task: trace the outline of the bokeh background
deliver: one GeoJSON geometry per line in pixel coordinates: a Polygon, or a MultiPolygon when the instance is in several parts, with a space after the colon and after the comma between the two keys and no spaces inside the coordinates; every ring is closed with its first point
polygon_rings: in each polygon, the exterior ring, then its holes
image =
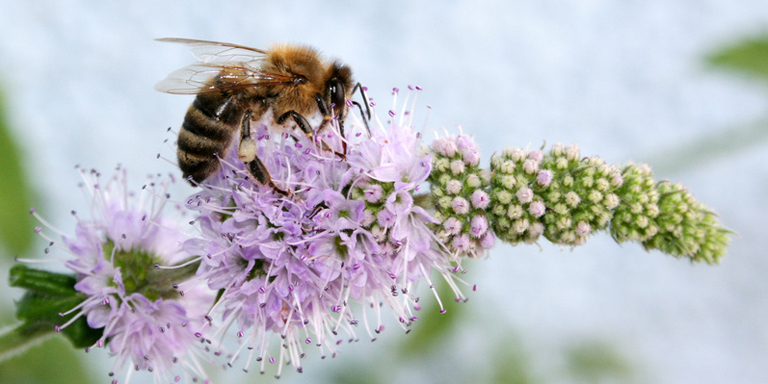
{"type": "MultiPolygon", "coordinates": [[[[189,37],[266,47],[276,42],[304,42],[348,63],[379,105],[389,105],[391,87],[422,86],[415,117],[430,128],[475,134],[486,164],[492,153],[505,147],[578,142],[584,155],[599,155],[613,164],[632,160],[651,164],[658,177],[684,182],[698,198],[719,212],[725,225],[739,232],[721,266],[694,265],[628,244],[619,247],[605,233],[574,250],[551,246],[497,246],[488,259],[466,263],[468,281],[479,285],[466,304],[450,305],[448,314],[437,316],[435,308],[426,308],[413,332],[385,331],[374,344],[366,340],[343,346],[338,358],[323,361],[310,352],[302,375],[286,372],[280,382],[347,383],[423,382],[428,383],[768,383],[768,209],[768,4],[763,0],[590,0],[325,2],[73,1],[5,1],[0,1],[0,85],[4,114],[0,145],[0,325],[14,324],[12,301],[22,293],[5,285],[13,256],[42,257],[43,244],[32,236],[31,205],[66,233],[74,230],[71,210],[87,211],[88,205],[77,186],[76,164],[109,172],[119,163],[130,170],[135,189],[140,187],[146,174],[175,172],[174,166],[156,156],[174,157],[167,127],[177,128],[192,98],[154,92],[152,84],[193,59],[185,47],[154,42],[157,37],[189,37]]],[[[112,363],[103,351],[72,351],[64,339],[55,338],[0,365],[1,383],[105,383],[112,363]]],[[[235,370],[215,376],[220,382],[247,383],[271,382],[271,377],[235,370]]],[[[194,189],[179,184],[171,194],[180,200],[194,189]]]]}

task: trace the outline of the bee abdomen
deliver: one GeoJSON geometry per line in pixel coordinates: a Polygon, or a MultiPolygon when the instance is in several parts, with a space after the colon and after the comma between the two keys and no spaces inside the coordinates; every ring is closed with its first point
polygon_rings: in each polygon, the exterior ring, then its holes
{"type": "MultiPolygon", "coordinates": [[[[202,182],[218,169],[219,157],[225,157],[238,126],[225,123],[206,111],[196,99],[192,106],[188,110],[179,133],[177,155],[180,168],[185,178],[190,178],[195,182],[202,182]]],[[[237,111],[229,110],[229,114],[237,114],[237,111]]]]}

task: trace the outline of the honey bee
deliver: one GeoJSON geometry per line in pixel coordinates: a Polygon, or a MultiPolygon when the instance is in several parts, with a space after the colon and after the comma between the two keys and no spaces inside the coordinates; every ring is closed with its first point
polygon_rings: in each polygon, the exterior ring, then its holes
{"type": "MultiPolygon", "coordinates": [[[[348,113],[349,103],[358,107],[363,115],[362,106],[350,98],[359,89],[367,112],[363,119],[367,127],[370,111],[363,87],[358,83],[354,83],[350,67],[337,61],[327,62],[313,48],[295,45],[277,45],[268,50],[256,49],[234,44],[211,41],[176,38],[162,38],[157,41],[186,44],[200,62],[182,68],[173,72],[155,86],[157,90],[173,94],[193,94],[197,96],[186,114],[178,136],[177,161],[184,177],[194,185],[201,183],[215,172],[235,139],[239,140],[238,156],[251,176],[262,185],[267,185],[285,195],[289,193],[275,185],[266,166],[258,157],[256,144],[251,135],[251,120],[258,120],[271,111],[274,125],[286,129],[293,123],[310,139],[316,135],[306,117],[318,112],[324,117],[317,131],[321,130],[334,118],[338,119],[339,130],[343,138],[343,123],[348,113]]],[[[346,153],[346,142],[342,141],[342,151],[346,153]]],[[[331,149],[321,142],[325,150],[331,149]]],[[[335,153],[343,158],[345,153],[335,153]]]]}

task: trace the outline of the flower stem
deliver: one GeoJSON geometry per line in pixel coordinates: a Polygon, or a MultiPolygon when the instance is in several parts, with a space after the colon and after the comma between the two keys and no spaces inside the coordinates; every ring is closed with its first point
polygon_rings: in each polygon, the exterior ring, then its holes
{"type": "Polygon", "coordinates": [[[24,352],[31,347],[41,342],[55,334],[53,327],[41,327],[23,323],[14,327],[13,326],[0,330],[0,363],[24,352]]]}

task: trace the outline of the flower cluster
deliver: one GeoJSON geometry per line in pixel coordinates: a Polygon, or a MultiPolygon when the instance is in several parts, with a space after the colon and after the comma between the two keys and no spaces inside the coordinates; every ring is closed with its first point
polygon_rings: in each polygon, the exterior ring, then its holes
{"type": "Polygon", "coordinates": [[[659,197],[658,208],[659,214],[655,218],[653,225],[658,228],[658,233],[641,243],[648,250],[657,249],[667,254],[677,257],[688,257],[693,261],[703,261],[709,264],[716,264],[725,254],[732,232],[720,225],[717,215],[695,199],[686,188],[679,184],[666,181],[662,181],[655,186],[659,197]]]}
{"type": "Polygon", "coordinates": [[[640,242],[646,241],[658,233],[658,226],[654,223],[659,211],[659,194],[656,188],[656,184],[650,167],[644,164],[629,163],[622,168],[623,184],[615,191],[621,198],[621,203],[614,211],[614,217],[611,224],[610,233],[617,242],[621,243],[629,241],[640,242]]]}
{"type": "MultiPolygon", "coordinates": [[[[205,308],[212,306],[213,296],[203,287],[191,287],[183,292],[177,288],[195,272],[180,264],[191,257],[182,250],[182,243],[187,239],[174,221],[160,214],[167,200],[164,190],[167,182],[146,184],[141,197],[127,192],[126,172],[120,169],[107,184],[101,184],[98,171],[85,172],[81,170],[87,191],[94,201],[92,219],[83,220],[73,211],[78,220],[74,236],[63,235],[63,241],[59,242],[45,235],[40,227],[35,230],[50,241],[50,246],[62,249],[74,257],[62,260],[67,268],[75,272],[76,278],[75,288],[82,300],[79,305],[60,315],[76,314],[67,322],[55,328],[60,331],[82,316],[86,317],[89,328],[103,330],[94,346],[108,346],[111,353],[117,356],[111,375],[129,363],[136,370],[152,371],[165,381],[180,380],[182,376],[205,377],[195,362],[195,351],[191,350],[197,340],[192,329],[202,327],[205,308]]],[[[46,223],[33,209],[32,212],[42,223],[46,223]]]]}
{"type": "Polygon", "coordinates": [[[583,244],[591,233],[607,229],[618,243],[630,241],[642,243],[647,250],[656,249],[677,257],[685,256],[693,260],[716,264],[725,253],[732,233],[720,224],[716,216],[679,184],[654,181],[651,169],[647,165],[630,163],[621,167],[609,165],[597,157],[581,157],[578,146],[557,143],[545,155],[539,150],[508,148],[491,159],[492,176],[490,187],[491,202],[487,209],[490,214],[493,230],[500,239],[511,244],[536,242],[541,235],[553,243],[574,246],[583,244]]]}
{"type": "Polygon", "coordinates": [[[206,281],[210,288],[221,292],[217,307],[223,310],[222,330],[234,325],[242,341],[229,360],[230,366],[247,349],[246,371],[255,352],[263,374],[266,363],[278,363],[278,377],[284,364],[290,362],[299,372],[305,344],[315,344],[323,356],[336,353],[336,345],[342,341],[339,331],[345,332],[345,339],[357,340],[354,327],[362,321],[371,339],[383,329],[379,307],[382,302],[392,310],[404,328],[416,319],[413,310],[419,308],[413,289],[416,282],[428,279],[433,270],[439,272],[453,285],[451,275],[459,270],[451,265],[449,256],[429,227],[436,223],[424,209],[414,203],[414,195],[431,172],[432,162],[417,133],[411,129],[410,111],[390,112],[387,126],[373,120],[370,130],[341,137],[335,123],[318,133],[315,142],[303,137],[291,139],[290,135],[262,121],[254,126],[258,157],[270,174],[272,180],[287,196],[269,186],[256,183],[233,149],[222,161],[220,171],[201,185],[202,190],[186,200],[188,208],[197,212],[201,235],[184,243],[186,251],[199,256],[201,261],[198,277],[206,281]],[[374,308],[376,319],[370,324],[364,309],[360,317],[352,303],[374,308]],[[277,353],[269,345],[275,338],[282,346],[277,353]]]}
{"type": "Polygon", "coordinates": [[[432,143],[433,161],[433,171],[429,178],[431,185],[431,194],[435,202],[436,212],[434,216],[439,224],[435,231],[441,242],[446,245],[455,256],[477,258],[495,245],[495,237],[490,228],[490,223],[485,209],[490,204],[490,198],[486,190],[490,180],[490,171],[479,167],[480,157],[478,146],[468,135],[439,137],[432,143]]]}
{"type": "Polygon", "coordinates": [[[493,176],[491,181],[492,195],[491,211],[493,215],[494,230],[500,238],[513,244],[522,241],[528,243],[534,242],[542,235],[554,243],[574,246],[583,244],[592,232],[606,228],[619,201],[614,191],[623,181],[617,168],[606,164],[597,157],[581,158],[579,149],[577,145],[565,146],[557,142],[546,155],[539,150],[526,150],[518,148],[509,148],[494,156],[491,161],[493,176]]]}

